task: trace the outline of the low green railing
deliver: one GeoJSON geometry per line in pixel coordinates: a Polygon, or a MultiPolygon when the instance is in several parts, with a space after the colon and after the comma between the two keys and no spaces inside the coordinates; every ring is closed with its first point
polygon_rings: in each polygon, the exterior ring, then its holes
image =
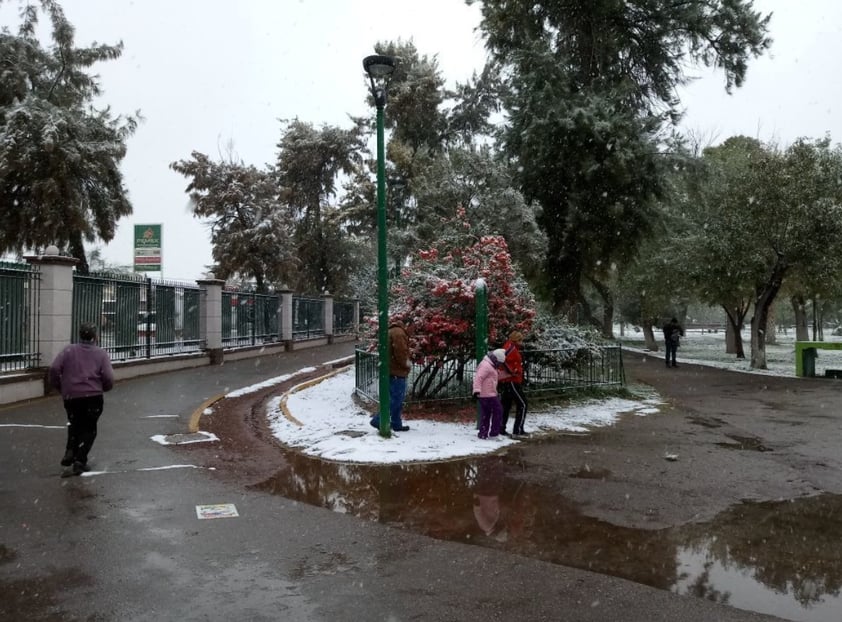
{"type": "MultiPolygon", "coordinates": [[[[621,345],[607,345],[577,348],[524,351],[525,383],[530,394],[551,395],[575,389],[595,387],[621,387],[625,383],[621,345]]],[[[472,358],[455,358],[431,361],[424,365],[414,364],[408,378],[406,402],[419,402],[439,400],[461,400],[470,398],[476,363],[472,358]]],[[[355,390],[357,394],[378,402],[378,353],[357,349],[355,353],[355,390]]]]}

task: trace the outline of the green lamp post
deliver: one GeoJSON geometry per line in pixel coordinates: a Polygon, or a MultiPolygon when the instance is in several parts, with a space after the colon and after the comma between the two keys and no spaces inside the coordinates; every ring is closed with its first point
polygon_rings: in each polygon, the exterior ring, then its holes
{"type": "Polygon", "coordinates": [[[388,83],[396,65],[396,59],[390,56],[378,55],[370,55],[363,60],[363,66],[370,79],[370,89],[377,111],[377,229],[378,251],[378,350],[379,372],[379,428],[381,436],[390,438],[389,359],[388,332],[389,315],[388,308],[387,224],[386,219],[384,124],[384,109],[386,104],[388,83]]]}

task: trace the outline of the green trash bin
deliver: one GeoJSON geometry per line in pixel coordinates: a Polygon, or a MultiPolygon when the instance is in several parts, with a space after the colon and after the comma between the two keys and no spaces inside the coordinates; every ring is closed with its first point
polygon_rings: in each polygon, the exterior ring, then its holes
{"type": "Polygon", "coordinates": [[[808,377],[815,377],[815,372],[817,353],[817,348],[804,348],[802,356],[802,362],[803,376],[808,377]]]}

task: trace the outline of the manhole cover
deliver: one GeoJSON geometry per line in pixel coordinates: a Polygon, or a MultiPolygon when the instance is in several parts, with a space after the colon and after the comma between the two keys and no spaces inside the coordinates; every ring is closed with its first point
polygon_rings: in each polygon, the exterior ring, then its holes
{"type": "Polygon", "coordinates": [[[176,445],[181,444],[212,441],[219,440],[215,435],[210,435],[204,432],[195,432],[197,433],[179,434],[174,434],[165,436],[165,440],[167,444],[172,444],[176,445]]]}

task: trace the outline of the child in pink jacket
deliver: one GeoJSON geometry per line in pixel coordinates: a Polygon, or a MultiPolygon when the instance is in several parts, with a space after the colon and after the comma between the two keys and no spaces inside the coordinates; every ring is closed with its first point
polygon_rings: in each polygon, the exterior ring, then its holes
{"type": "Polygon", "coordinates": [[[497,369],[505,360],[506,354],[504,349],[496,349],[483,358],[476,368],[473,384],[473,396],[479,399],[480,409],[480,417],[478,437],[482,439],[497,437],[500,432],[502,421],[502,405],[497,390],[498,373],[497,369]]]}

